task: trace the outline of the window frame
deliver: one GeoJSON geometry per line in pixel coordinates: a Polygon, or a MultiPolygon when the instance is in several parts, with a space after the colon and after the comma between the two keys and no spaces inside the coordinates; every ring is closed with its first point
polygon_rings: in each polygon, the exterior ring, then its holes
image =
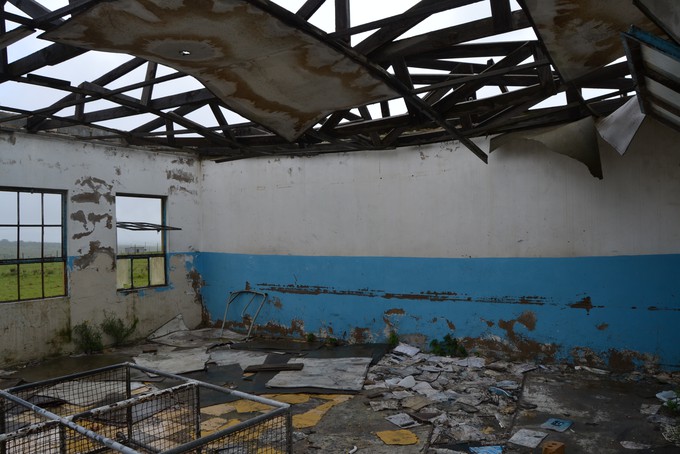
{"type": "Polygon", "coordinates": [[[130,287],[118,287],[118,280],[117,278],[116,287],[118,292],[135,292],[146,289],[167,287],[169,282],[168,275],[167,248],[166,222],[167,204],[167,196],[152,195],[146,194],[116,193],[115,198],[122,197],[160,200],[161,209],[161,224],[162,228],[160,229],[161,239],[160,243],[161,247],[161,252],[149,253],[140,253],[130,254],[120,253],[120,245],[118,233],[118,203],[115,204],[116,216],[116,268],[118,274],[119,260],[130,260],[130,275],[129,277],[130,287]],[[134,277],[134,260],[146,260],[147,264],[147,277],[148,285],[140,286],[135,286],[134,277]],[[151,258],[163,257],[163,284],[151,285],[151,258]]]}
{"type": "Polygon", "coordinates": [[[6,259],[0,258],[0,266],[16,266],[16,299],[0,300],[0,304],[21,302],[35,300],[41,300],[53,298],[62,298],[68,296],[67,237],[67,228],[66,224],[67,214],[67,191],[53,189],[0,186],[0,192],[16,192],[16,224],[10,224],[0,223],[0,228],[16,229],[16,256],[12,259],[6,259]],[[40,264],[40,296],[31,296],[22,298],[22,278],[21,267],[29,264],[40,264]],[[40,243],[40,257],[21,258],[21,236],[22,228],[30,228],[40,228],[41,232],[40,243]],[[21,215],[22,211],[21,198],[21,193],[32,194],[40,194],[40,223],[22,223],[21,215]],[[46,296],[45,287],[46,276],[45,267],[49,263],[61,263],[61,271],[63,280],[60,293],[46,296]],[[60,224],[45,224],[45,194],[59,195],[61,199],[60,214],[60,224]],[[57,228],[61,229],[60,241],[60,257],[45,257],[45,228],[57,228]]]}

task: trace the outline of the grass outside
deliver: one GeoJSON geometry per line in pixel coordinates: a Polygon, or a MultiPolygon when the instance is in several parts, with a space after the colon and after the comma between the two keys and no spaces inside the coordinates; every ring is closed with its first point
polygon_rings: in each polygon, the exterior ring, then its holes
{"type": "Polygon", "coordinates": [[[127,258],[117,260],[117,267],[121,272],[118,276],[118,288],[123,289],[140,288],[165,284],[164,265],[165,257],[159,257],[127,258]],[[132,267],[132,272],[130,275],[130,264],[132,267]]]}
{"type": "Polygon", "coordinates": [[[15,265],[0,265],[0,302],[12,301],[41,298],[43,297],[43,286],[42,271],[44,268],[44,297],[60,296],[65,295],[64,263],[59,262],[54,263],[35,263],[15,265]]]}

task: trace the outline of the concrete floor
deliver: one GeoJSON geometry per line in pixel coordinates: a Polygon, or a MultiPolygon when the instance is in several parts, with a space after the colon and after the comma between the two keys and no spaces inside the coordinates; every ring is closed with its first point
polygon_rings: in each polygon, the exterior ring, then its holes
{"type": "MultiPolygon", "coordinates": [[[[483,367],[473,370],[458,366],[447,376],[453,390],[482,388],[479,407],[484,409],[478,414],[474,408],[464,412],[447,402],[434,403],[425,409],[441,413],[446,421],[442,429],[428,422],[405,430],[407,445],[387,444],[379,436],[382,432],[393,433],[400,429],[384,418],[390,415],[404,412],[403,408],[375,411],[369,403],[387,398],[369,388],[326,405],[318,420],[294,429],[294,453],[367,453],[378,454],[423,453],[452,453],[471,452],[470,447],[485,445],[502,446],[502,453],[541,453],[541,446],[532,449],[507,442],[521,428],[548,433],[543,442],[556,441],[564,443],[568,454],[599,454],[636,452],[655,453],[680,453],[680,434],[673,434],[668,430],[680,428],[680,415],[662,406],[655,414],[647,414],[662,402],[655,396],[660,391],[680,389],[680,373],[630,373],[618,375],[564,365],[542,366],[528,372],[509,374],[514,364],[505,362],[502,368],[492,367],[489,359],[483,367]],[[513,377],[518,380],[520,387],[512,393],[512,397],[495,396],[486,392],[487,383],[513,377]],[[486,434],[483,440],[454,438],[455,428],[462,420],[470,424],[471,419],[484,422],[476,433],[486,434]],[[550,418],[572,420],[572,427],[561,433],[539,427],[550,418]],[[493,416],[485,421],[484,414],[493,416]],[[468,380],[460,387],[462,379],[468,380]]],[[[15,384],[18,379],[30,382],[129,360],[140,350],[136,348],[111,351],[103,354],[55,359],[19,368],[13,374],[0,374],[0,388],[15,384]]],[[[415,373],[414,361],[401,366],[390,363],[370,367],[367,383],[375,383],[376,370],[388,370],[397,377],[415,373]]],[[[222,385],[227,382],[220,368],[208,367],[206,371],[191,374],[193,378],[222,385]]],[[[304,403],[293,405],[293,415],[309,414],[322,406],[312,394],[304,403]]]]}

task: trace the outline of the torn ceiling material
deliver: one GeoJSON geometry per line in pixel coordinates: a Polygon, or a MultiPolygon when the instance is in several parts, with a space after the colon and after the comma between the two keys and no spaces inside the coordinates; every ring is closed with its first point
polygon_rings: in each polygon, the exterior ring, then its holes
{"type": "MultiPolygon", "coordinates": [[[[58,131],[79,140],[92,140],[183,152],[219,162],[265,156],[308,156],[316,154],[390,149],[457,140],[486,162],[486,153],[470,139],[573,122],[588,116],[606,116],[624,104],[635,90],[626,61],[603,67],[574,82],[566,65],[564,75],[555,70],[552,44],[535,36],[526,6],[521,9],[508,0],[418,0],[405,10],[401,2],[385,2],[373,8],[358,0],[310,0],[277,4],[266,0],[115,0],[80,0],[52,10],[48,0],[7,0],[0,9],[0,91],[0,130],[36,133],[58,131]],[[96,53],[101,50],[137,55],[126,61],[96,53]],[[596,97],[584,97],[585,90],[600,90],[596,97]],[[45,36],[60,42],[47,44],[45,36]]],[[[631,23],[609,29],[621,55],[620,35],[631,23]]],[[[620,6],[609,1],[607,11],[618,17],[620,6]]],[[[560,12],[577,2],[562,0],[560,12]]],[[[573,34],[564,40],[574,49],[573,34]]],[[[537,25],[538,32],[555,37],[537,25]]],[[[529,5],[545,8],[532,0],[529,5]]],[[[554,7],[558,0],[545,1],[554,7]]]]}
{"type": "Polygon", "coordinates": [[[662,122],[680,131],[680,46],[670,41],[665,40],[632,26],[629,33],[623,35],[632,75],[635,81],[642,112],[650,115],[662,122]]]}
{"type": "MultiPolygon", "coordinates": [[[[49,40],[86,49],[130,54],[165,65],[194,76],[232,110],[292,142],[324,117],[335,111],[399,97],[379,76],[379,67],[371,67],[348,48],[332,47],[311,34],[311,25],[303,31],[249,2],[240,0],[206,0],[186,2],[159,2],[151,0],[120,0],[113,2],[100,2],[41,36],[49,40]]],[[[281,8],[279,14],[288,16],[288,22],[296,17],[281,8]]]]}
{"type": "Polygon", "coordinates": [[[632,25],[656,29],[651,21],[632,3],[613,0],[520,0],[533,22],[536,31],[546,47],[552,60],[564,81],[574,81],[598,70],[625,55],[619,34],[625,31],[632,25]]]}

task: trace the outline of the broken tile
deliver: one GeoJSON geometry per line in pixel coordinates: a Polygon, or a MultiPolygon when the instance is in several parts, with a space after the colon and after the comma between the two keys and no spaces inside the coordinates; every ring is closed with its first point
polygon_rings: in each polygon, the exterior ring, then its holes
{"type": "Polygon", "coordinates": [[[395,415],[387,416],[385,419],[403,429],[419,426],[421,424],[415,420],[409,415],[405,413],[400,413],[395,415]]]}
{"type": "Polygon", "coordinates": [[[537,431],[526,429],[520,429],[507,441],[513,444],[530,448],[536,448],[548,434],[544,432],[537,431]]]}

